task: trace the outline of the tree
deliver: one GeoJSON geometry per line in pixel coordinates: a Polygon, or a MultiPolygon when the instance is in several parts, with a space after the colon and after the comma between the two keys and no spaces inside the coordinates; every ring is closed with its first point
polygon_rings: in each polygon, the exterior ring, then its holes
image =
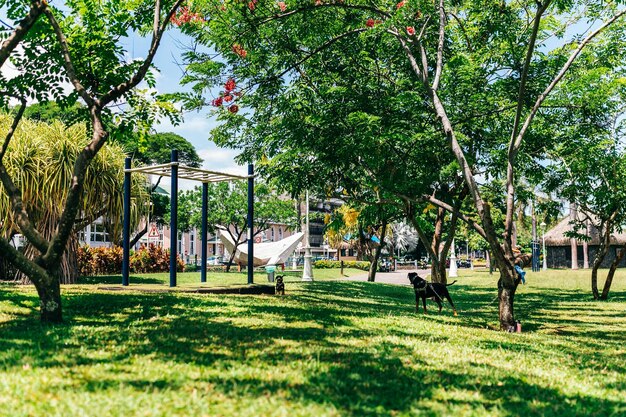
{"type": "Polygon", "coordinates": [[[592,238],[591,231],[598,231],[599,247],[594,258],[591,274],[591,288],[594,299],[607,299],[616,269],[626,254],[626,245],[616,249],[615,258],[611,262],[601,294],[598,288],[598,271],[607,255],[612,242],[612,234],[622,231],[626,223],[626,153],[624,149],[624,141],[626,130],[623,105],[626,94],[624,73],[613,74],[607,73],[600,79],[595,78],[585,70],[580,70],[578,79],[568,89],[578,91],[593,88],[593,95],[578,96],[568,93],[569,99],[587,110],[587,120],[581,121],[577,129],[570,130],[567,141],[563,141],[551,154],[550,175],[546,180],[546,188],[577,207],[578,215],[571,221],[573,228],[572,237],[587,241],[592,238]]]}
{"type": "MultiPolygon", "coordinates": [[[[455,205],[429,194],[422,199],[454,214],[467,223],[487,241],[500,272],[498,287],[500,327],[507,330],[514,326],[514,299],[519,280],[514,268],[514,235],[516,188],[523,174],[541,173],[540,163],[547,145],[566,127],[554,122],[562,120],[562,110],[573,110],[568,103],[548,100],[580,56],[602,33],[607,33],[594,47],[604,49],[623,39],[623,25],[614,25],[626,12],[615,3],[587,2],[585,8],[575,2],[550,1],[509,3],[498,1],[448,3],[441,0],[437,2],[385,3],[378,5],[360,1],[298,5],[288,10],[285,4],[277,10],[272,4],[252,2],[252,7],[236,5],[219,12],[219,6],[212,2],[202,3],[217,14],[209,23],[210,33],[202,32],[202,38],[223,54],[224,62],[202,61],[215,80],[221,71],[248,82],[247,90],[268,96],[268,107],[293,97],[290,88],[297,82],[304,83],[333,64],[335,58],[345,54],[355,60],[350,70],[361,64],[361,49],[351,50],[350,45],[368,37],[377,38],[388,56],[404,56],[405,64],[398,72],[410,71],[417,86],[412,91],[414,104],[425,108],[434,128],[443,134],[474,206],[470,213],[464,213],[455,205]],[[492,213],[493,201],[488,200],[480,179],[487,175],[501,180],[502,187],[495,195],[504,200],[504,235],[498,234],[492,213]],[[563,42],[568,47],[554,48],[548,43],[554,36],[563,37],[567,29],[587,19],[598,22],[592,31],[563,42]]],[[[247,104],[245,95],[234,105],[230,94],[227,109],[222,110],[223,116],[232,118],[232,126],[243,127],[245,116],[237,113],[239,106],[247,104]]],[[[246,138],[232,136],[231,143],[251,149],[246,138]]],[[[305,140],[307,133],[303,128],[302,136],[289,141],[305,140]]],[[[213,103],[224,107],[225,96],[213,103]]],[[[305,161],[302,171],[311,169],[305,161]]],[[[267,119],[266,126],[275,120],[267,119]]]]}
{"type": "MultiPolygon", "coordinates": [[[[72,161],[88,141],[88,135],[84,125],[63,126],[59,121],[52,124],[23,120],[16,130],[3,160],[4,166],[22,195],[23,204],[27,207],[30,218],[37,223],[39,230],[46,239],[53,235],[67,194],[67,184],[72,173],[72,161]]],[[[99,218],[103,218],[113,236],[121,233],[122,192],[124,175],[124,150],[117,144],[105,144],[86,172],[82,205],[79,218],[76,219],[74,229],[68,240],[68,247],[62,258],[58,277],[62,283],[74,283],[78,277],[78,266],[76,260],[76,251],[78,247],[78,233],[99,218]]],[[[131,225],[137,225],[147,203],[146,177],[135,176],[132,185],[131,225]]],[[[0,193],[0,234],[9,241],[19,230],[7,194],[0,193]]],[[[0,133],[5,134],[13,121],[10,115],[0,115],[0,133]]],[[[27,244],[24,254],[30,259],[34,259],[38,253],[33,246],[27,244]]]]}
{"type": "Polygon", "coordinates": [[[11,80],[0,80],[2,90],[7,92],[3,99],[13,95],[21,102],[0,151],[0,180],[11,203],[12,214],[21,233],[39,253],[32,261],[20,253],[4,238],[0,238],[0,248],[15,267],[30,278],[39,293],[42,322],[62,322],[61,294],[58,272],[62,258],[84,200],[84,187],[89,166],[111,135],[117,133],[116,126],[129,126],[144,119],[135,115],[123,120],[124,113],[108,118],[107,106],[118,103],[123,100],[127,103],[143,103],[134,89],[144,78],[151,84],[148,74],[163,35],[183,0],[158,2],[142,1],[130,3],[113,0],[95,3],[81,0],[64,5],[63,10],[55,9],[42,0],[2,2],[0,6],[7,7],[9,18],[21,19],[0,46],[0,69],[10,57],[20,74],[11,80]],[[24,113],[27,98],[37,98],[40,102],[56,98],[70,100],[79,98],[85,103],[89,115],[91,139],[72,160],[73,168],[65,187],[67,192],[54,233],[49,238],[42,234],[36,221],[30,216],[21,193],[3,161],[12,137],[24,113]],[[127,62],[121,42],[130,32],[150,33],[152,40],[145,59],[127,62]],[[69,81],[74,91],[66,97],[61,83],[69,81]],[[127,123],[112,124],[116,117],[127,123]]]}
{"type": "MultiPolygon", "coordinates": [[[[247,227],[247,183],[243,181],[208,183],[208,212],[207,223],[211,232],[216,234],[218,226],[224,227],[220,233],[228,233],[233,241],[238,245],[246,243],[247,227]]],[[[254,229],[251,237],[259,235],[272,224],[284,224],[290,228],[295,228],[297,221],[293,201],[282,198],[267,184],[258,181],[255,185],[254,200],[254,229]]],[[[187,231],[193,228],[201,229],[201,188],[197,187],[183,193],[179,198],[179,217],[178,222],[180,230],[187,231]]],[[[229,271],[235,255],[234,251],[230,255],[226,270],[229,271]]]]}

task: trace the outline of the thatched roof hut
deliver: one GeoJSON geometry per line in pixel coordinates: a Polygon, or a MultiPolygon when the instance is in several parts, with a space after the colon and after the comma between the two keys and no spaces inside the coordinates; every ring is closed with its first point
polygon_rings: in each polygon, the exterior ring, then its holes
{"type": "MultiPolygon", "coordinates": [[[[565,217],[553,228],[545,233],[545,240],[546,246],[569,246],[571,243],[571,239],[564,234],[567,232],[573,230],[573,228],[570,222],[570,217],[565,217]]],[[[591,238],[587,245],[600,246],[600,235],[598,229],[590,223],[588,229],[588,234],[591,238]]],[[[611,245],[622,245],[626,244],[626,233],[614,233],[611,237],[611,245]]],[[[577,233],[584,234],[584,229],[579,229],[577,233]]]]}

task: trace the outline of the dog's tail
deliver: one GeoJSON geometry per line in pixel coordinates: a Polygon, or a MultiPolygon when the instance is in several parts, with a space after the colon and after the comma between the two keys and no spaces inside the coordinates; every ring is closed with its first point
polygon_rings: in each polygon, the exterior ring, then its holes
{"type": "Polygon", "coordinates": [[[445,285],[447,286],[450,286],[456,283],[458,281],[456,280],[451,283],[445,285]]]}

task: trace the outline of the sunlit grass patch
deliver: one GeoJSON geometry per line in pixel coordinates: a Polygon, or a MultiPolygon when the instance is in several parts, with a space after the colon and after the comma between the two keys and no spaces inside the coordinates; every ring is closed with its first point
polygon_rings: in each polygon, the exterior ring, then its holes
{"type": "MultiPolygon", "coordinates": [[[[509,334],[489,329],[497,326],[496,275],[462,270],[458,283],[449,288],[461,315],[454,317],[447,305],[441,314],[415,314],[412,290],[408,287],[362,282],[320,280],[307,284],[294,277],[287,282],[287,296],[117,292],[97,290],[98,284],[83,284],[63,288],[66,324],[46,326],[37,322],[37,295],[28,287],[2,285],[0,293],[0,416],[50,415],[123,416],[255,415],[262,416],[375,416],[450,415],[456,416],[565,415],[594,416],[626,414],[626,322],[625,285],[622,274],[617,277],[611,302],[592,302],[584,274],[567,275],[569,271],[532,274],[516,296],[516,316],[522,321],[524,334],[509,334]]],[[[144,277],[166,283],[168,275],[144,277]]]]}

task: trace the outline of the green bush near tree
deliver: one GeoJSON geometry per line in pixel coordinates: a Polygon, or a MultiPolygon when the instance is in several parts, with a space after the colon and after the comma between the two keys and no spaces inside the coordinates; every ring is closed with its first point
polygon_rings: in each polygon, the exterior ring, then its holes
{"type": "MultiPolygon", "coordinates": [[[[318,269],[340,268],[342,261],[326,260],[319,260],[314,262],[314,267],[318,269]]],[[[368,271],[371,263],[368,261],[343,261],[344,268],[354,268],[366,271],[368,271]]]]}

